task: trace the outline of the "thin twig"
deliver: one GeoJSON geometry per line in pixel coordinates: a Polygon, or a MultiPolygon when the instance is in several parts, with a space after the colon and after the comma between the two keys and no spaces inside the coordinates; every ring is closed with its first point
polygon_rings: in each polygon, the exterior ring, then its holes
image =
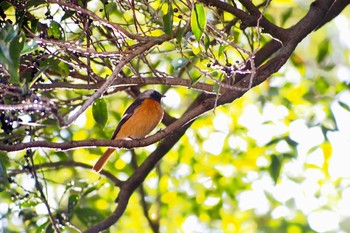
{"type": "Polygon", "coordinates": [[[29,157],[31,165],[32,165],[32,169],[30,170],[35,182],[35,186],[37,190],[38,190],[40,194],[40,198],[43,202],[48,212],[49,218],[52,225],[56,232],[59,233],[61,232],[57,224],[57,222],[53,215],[51,211],[51,208],[43,191],[43,187],[39,180],[37,176],[36,170],[34,167],[33,152],[30,150],[26,153],[29,154],[29,157]]]}
{"type": "MultiPolygon", "coordinates": [[[[46,163],[35,165],[34,164],[33,169],[53,168],[58,169],[70,167],[74,168],[78,167],[85,168],[91,170],[92,170],[92,166],[91,165],[79,162],[71,161],[61,161],[57,162],[54,162],[46,163]]],[[[123,183],[123,181],[122,181],[109,172],[104,170],[103,170],[99,173],[109,179],[110,181],[114,183],[115,186],[121,187],[123,183]]],[[[8,176],[10,177],[15,176],[19,174],[26,173],[28,172],[28,170],[22,169],[20,170],[12,170],[8,172],[8,176]]]]}

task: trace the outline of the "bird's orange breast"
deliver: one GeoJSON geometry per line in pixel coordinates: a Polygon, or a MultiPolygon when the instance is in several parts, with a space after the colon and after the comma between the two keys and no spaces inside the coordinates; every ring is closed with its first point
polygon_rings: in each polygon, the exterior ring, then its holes
{"type": "Polygon", "coordinates": [[[138,108],[135,110],[133,114],[121,127],[115,138],[115,139],[138,138],[143,138],[153,130],[159,123],[163,117],[163,110],[159,102],[155,100],[151,99],[144,99],[138,108]]]}

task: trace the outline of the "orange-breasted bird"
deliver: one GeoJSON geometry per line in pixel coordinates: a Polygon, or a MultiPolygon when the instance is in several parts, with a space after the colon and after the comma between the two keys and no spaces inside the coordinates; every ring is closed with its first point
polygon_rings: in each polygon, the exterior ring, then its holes
{"type": "MultiPolygon", "coordinates": [[[[137,139],[144,138],[148,134],[159,124],[163,117],[164,112],[161,106],[161,98],[164,96],[158,92],[154,90],[146,90],[140,94],[132,104],[128,107],[115,130],[111,139],[115,140],[118,139],[137,139]]],[[[98,160],[95,164],[92,169],[97,172],[100,172],[112,154],[116,150],[113,148],[108,148],[102,156],[98,160]]]]}

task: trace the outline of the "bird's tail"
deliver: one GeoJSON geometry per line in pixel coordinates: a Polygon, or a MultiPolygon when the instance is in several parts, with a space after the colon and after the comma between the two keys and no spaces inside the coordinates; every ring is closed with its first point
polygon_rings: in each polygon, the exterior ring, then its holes
{"type": "Polygon", "coordinates": [[[108,148],[104,153],[98,160],[94,165],[92,169],[93,170],[96,172],[100,172],[112,154],[116,149],[112,148],[108,148]]]}

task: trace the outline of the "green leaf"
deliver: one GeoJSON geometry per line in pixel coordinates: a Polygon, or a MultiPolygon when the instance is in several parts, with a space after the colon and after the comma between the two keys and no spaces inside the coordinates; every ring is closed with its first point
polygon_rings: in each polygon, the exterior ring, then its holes
{"type": "Polygon", "coordinates": [[[96,186],[90,186],[92,187],[88,187],[84,192],[82,195],[82,196],[86,196],[92,192],[98,189],[97,188],[96,186]]]}
{"type": "Polygon", "coordinates": [[[59,39],[59,40],[64,38],[63,33],[63,31],[60,24],[58,22],[54,21],[52,21],[48,30],[48,35],[50,38],[59,39]]]}
{"type": "Polygon", "coordinates": [[[6,168],[2,160],[0,158],[0,192],[1,192],[7,189],[8,187],[9,182],[8,181],[8,176],[6,170],[6,168]]]}
{"type": "Polygon", "coordinates": [[[49,222],[50,224],[50,221],[48,220],[42,224],[36,229],[36,233],[40,233],[44,232],[45,229],[49,222]]]}
{"type": "MultiPolygon", "coordinates": [[[[317,90],[319,92],[322,94],[326,94],[330,85],[327,81],[327,78],[323,77],[320,77],[315,80],[314,86],[317,90]]],[[[313,95],[309,98],[314,98],[314,93],[313,95]]]]}
{"type": "Polygon", "coordinates": [[[66,10],[64,15],[62,16],[61,21],[63,21],[67,19],[72,17],[76,12],[77,11],[67,10],[66,10]]]}
{"type": "Polygon", "coordinates": [[[23,209],[19,212],[18,216],[19,215],[23,220],[24,221],[30,220],[37,216],[37,214],[34,210],[30,209],[23,209]]]}
{"type": "Polygon", "coordinates": [[[168,4],[168,12],[163,17],[163,29],[165,33],[171,37],[173,36],[172,25],[173,27],[173,9],[171,4],[168,4]]]}
{"type": "Polygon", "coordinates": [[[54,231],[51,221],[47,226],[45,232],[46,233],[55,233],[55,229],[54,231]]]}
{"type": "Polygon", "coordinates": [[[220,89],[220,85],[218,83],[214,83],[213,88],[214,91],[216,95],[219,95],[220,89]]]}
{"type": "Polygon", "coordinates": [[[79,195],[75,194],[73,194],[69,196],[68,203],[68,213],[69,213],[73,212],[74,208],[77,204],[80,198],[79,195]]]}
{"type": "Polygon", "coordinates": [[[204,40],[204,46],[206,51],[209,49],[210,45],[210,40],[209,36],[205,35],[204,40]]]}
{"type": "Polygon", "coordinates": [[[176,34],[176,38],[179,45],[181,46],[182,39],[185,31],[186,29],[186,27],[179,27],[177,30],[176,34]]]}
{"type": "Polygon", "coordinates": [[[223,52],[226,47],[222,45],[220,45],[218,50],[218,54],[219,56],[223,54],[223,52]]]}
{"type": "Polygon", "coordinates": [[[21,34],[19,35],[11,41],[10,46],[10,51],[11,57],[13,60],[13,62],[17,62],[15,64],[15,66],[19,67],[19,60],[22,50],[23,49],[25,40],[24,35],[21,34]]]}
{"type": "MultiPolygon", "coordinates": [[[[197,76],[192,76],[191,79],[191,85],[193,85],[199,81],[203,76],[201,75],[197,76]]],[[[215,89],[215,84],[214,86],[214,91],[215,89]]]]}
{"type": "Polygon", "coordinates": [[[329,40],[326,40],[322,41],[319,45],[319,47],[317,57],[316,59],[318,63],[321,63],[329,54],[330,45],[330,41],[329,40]]]}
{"type": "Polygon", "coordinates": [[[23,202],[20,206],[23,208],[27,208],[34,207],[41,203],[42,202],[38,202],[40,201],[36,199],[30,199],[32,200],[27,200],[23,202]]]}
{"type": "Polygon", "coordinates": [[[272,155],[271,157],[271,161],[269,169],[270,174],[275,183],[276,184],[279,178],[282,165],[280,158],[275,155],[272,155]]]}
{"type": "Polygon", "coordinates": [[[339,101],[338,100],[339,105],[344,109],[349,112],[350,112],[350,108],[346,103],[339,101]]]}
{"type": "Polygon", "coordinates": [[[5,12],[8,8],[13,7],[13,6],[5,1],[0,1],[0,12],[3,11],[1,12],[5,12]]]}
{"type": "Polygon", "coordinates": [[[333,112],[334,111],[329,110],[331,111],[328,111],[328,115],[327,117],[329,120],[331,127],[332,130],[338,131],[338,123],[333,112]]]}
{"type": "Polygon", "coordinates": [[[63,62],[59,62],[58,65],[58,69],[57,71],[64,77],[68,77],[70,73],[69,69],[69,65],[67,63],[63,62]]]}
{"type": "Polygon", "coordinates": [[[94,209],[90,208],[76,208],[75,211],[75,213],[78,218],[81,222],[87,226],[92,226],[92,225],[101,221],[104,219],[104,216],[94,209]]]}
{"type": "Polygon", "coordinates": [[[108,118],[107,104],[106,103],[104,99],[100,98],[101,99],[96,100],[94,104],[93,105],[92,110],[93,116],[96,122],[103,127],[106,125],[108,118]]]}
{"type": "Polygon", "coordinates": [[[187,66],[188,60],[185,58],[180,58],[178,59],[172,60],[171,63],[174,68],[174,69],[178,69],[184,67],[186,64],[187,66]]]}
{"type": "Polygon", "coordinates": [[[61,161],[68,161],[69,159],[66,153],[67,152],[62,152],[59,151],[55,152],[55,154],[59,159],[61,161]]]}
{"type": "Polygon", "coordinates": [[[307,155],[311,154],[312,153],[321,147],[319,146],[321,145],[317,145],[312,147],[307,151],[307,155]]]}
{"type": "Polygon", "coordinates": [[[18,27],[16,27],[11,24],[6,24],[4,28],[0,31],[0,39],[4,41],[2,42],[8,43],[14,39],[18,33],[18,27]]]}
{"type": "Polygon", "coordinates": [[[203,33],[206,26],[207,21],[204,7],[201,4],[197,3],[194,6],[194,7],[191,14],[191,29],[197,40],[198,41],[200,41],[201,38],[203,33]]]}
{"type": "Polygon", "coordinates": [[[21,55],[27,54],[32,52],[39,48],[39,46],[38,46],[35,38],[31,40],[30,41],[25,43],[23,48],[21,52],[21,55]]]}
{"type": "Polygon", "coordinates": [[[0,30],[0,63],[4,64],[5,67],[8,71],[10,75],[10,82],[14,84],[20,84],[19,76],[18,74],[20,58],[21,52],[23,48],[25,41],[24,35],[19,31],[17,26],[12,25],[8,24],[0,30]]]}
{"type": "Polygon", "coordinates": [[[29,9],[29,8],[34,6],[35,7],[45,3],[45,1],[43,0],[29,0],[26,4],[26,8],[29,9]]]}
{"type": "Polygon", "coordinates": [[[289,19],[292,14],[293,10],[293,8],[289,8],[287,11],[282,14],[281,26],[282,24],[283,26],[288,19],[289,19]]]}
{"type": "Polygon", "coordinates": [[[49,66],[47,65],[45,66],[43,66],[40,70],[36,72],[34,77],[33,77],[31,82],[28,84],[28,88],[31,88],[41,76],[43,73],[43,72],[47,70],[48,67],[49,69],[49,66]]]}

